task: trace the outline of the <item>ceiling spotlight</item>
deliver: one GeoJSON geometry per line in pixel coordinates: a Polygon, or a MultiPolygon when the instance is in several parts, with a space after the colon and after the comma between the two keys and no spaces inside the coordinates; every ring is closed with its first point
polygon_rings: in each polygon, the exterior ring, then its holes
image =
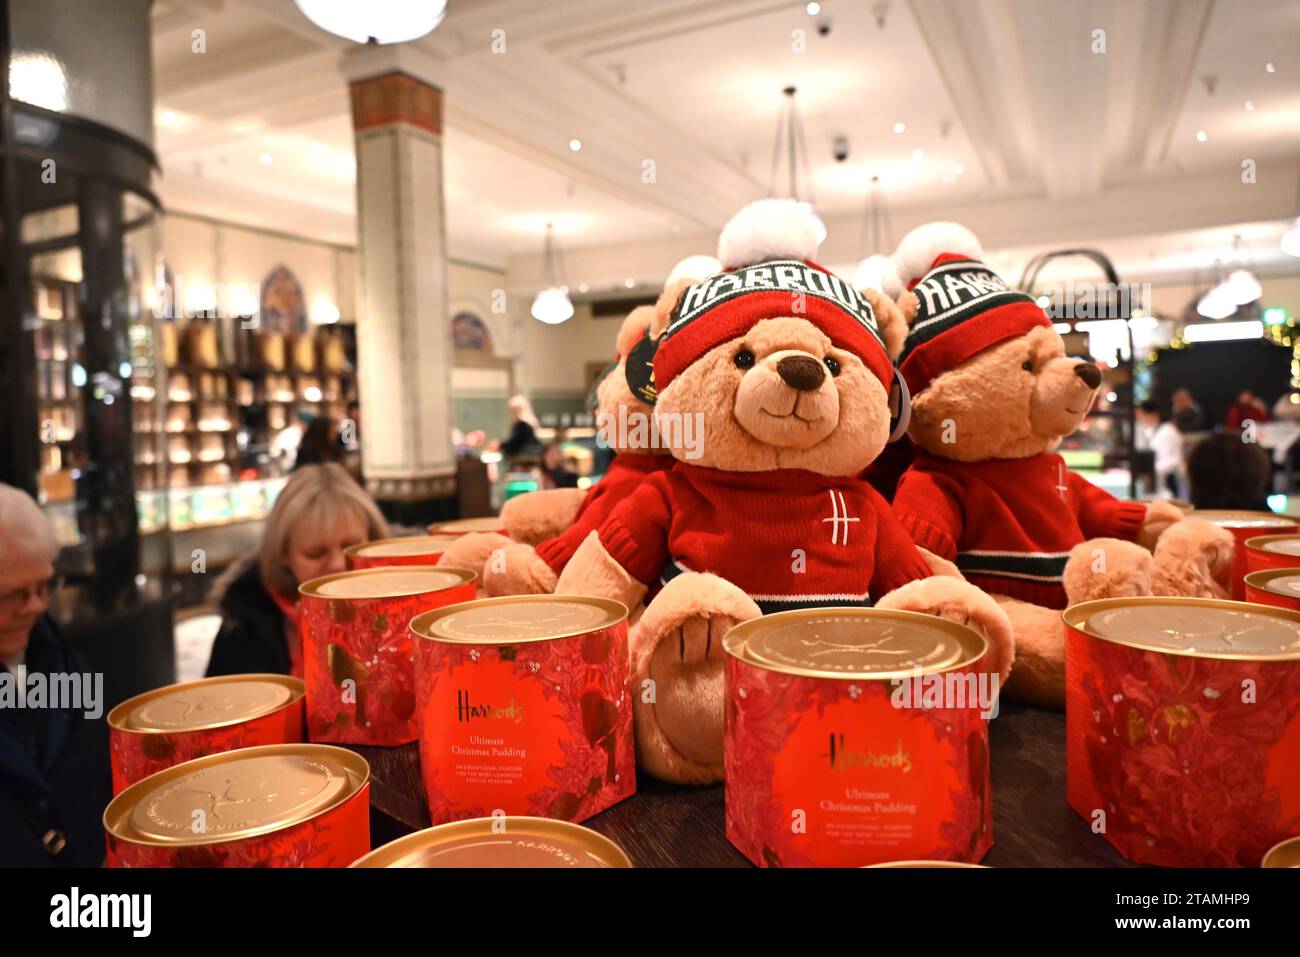
{"type": "Polygon", "coordinates": [[[906,130],[906,124],[900,121],[893,124],[893,132],[896,134],[903,134],[906,130]]]}
{"type": "Polygon", "coordinates": [[[588,290],[588,284],[584,282],[579,284],[577,288],[579,293],[586,293],[588,290]]]}
{"type": "Polygon", "coordinates": [[[624,282],[625,287],[629,289],[634,288],[635,284],[635,280],[632,278],[627,278],[624,282]]]}
{"type": "Polygon", "coordinates": [[[924,151],[918,148],[913,150],[912,155],[913,161],[919,162],[923,161],[925,156],[924,151]]]}
{"type": "Polygon", "coordinates": [[[810,16],[817,16],[821,11],[821,4],[817,2],[809,2],[806,6],[806,13],[810,16]]]}
{"type": "Polygon", "coordinates": [[[568,142],[569,149],[574,152],[580,151],[582,147],[582,143],[580,139],[574,138],[568,142]]]}
{"type": "Polygon", "coordinates": [[[954,169],[954,173],[959,176],[964,173],[964,166],[961,164],[957,164],[954,169]]]}
{"type": "Polygon", "coordinates": [[[268,153],[264,152],[259,155],[259,162],[263,165],[270,165],[272,161],[272,156],[268,153]]]}
{"type": "Polygon", "coordinates": [[[1274,63],[1270,61],[1266,63],[1265,68],[1266,72],[1271,74],[1275,73],[1276,69],[1274,63]]]}
{"type": "Polygon", "coordinates": [[[1252,100],[1247,100],[1244,104],[1244,109],[1247,111],[1254,111],[1255,107],[1252,100]]]}
{"type": "Polygon", "coordinates": [[[1196,140],[1203,143],[1207,141],[1208,137],[1206,131],[1202,130],[1198,130],[1195,135],[1196,140]]]}

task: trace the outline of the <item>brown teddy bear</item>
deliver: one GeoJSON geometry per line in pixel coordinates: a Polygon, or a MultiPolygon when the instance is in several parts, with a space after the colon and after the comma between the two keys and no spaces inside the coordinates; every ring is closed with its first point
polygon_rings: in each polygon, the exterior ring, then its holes
{"type": "MultiPolygon", "coordinates": [[[[624,320],[617,337],[615,363],[602,377],[596,388],[597,427],[604,441],[615,453],[613,461],[600,481],[586,491],[561,489],[532,492],[510,499],[501,510],[501,521],[509,536],[482,534],[464,536],[444,553],[439,564],[478,569],[483,589],[489,596],[547,593],[553,589],[558,575],[581,542],[647,475],[671,464],[673,458],[649,430],[627,430],[618,424],[649,420],[654,393],[653,370],[654,342],[648,333],[657,309],[651,305],[635,307],[624,320]]],[[[722,270],[717,260],[708,256],[690,256],[677,263],[669,274],[666,289],[706,277],[722,270]]]]}
{"type": "Polygon", "coordinates": [[[898,365],[913,395],[909,435],[916,452],[893,497],[894,510],[919,546],[954,563],[965,577],[994,595],[1010,617],[1016,633],[1016,668],[1006,689],[1013,698],[1060,709],[1064,702],[1063,629],[1059,610],[1076,601],[1105,597],[1166,594],[1218,595],[1231,555],[1231,535],[1201,519],[1187,519],[1171,504],[1121,501],[1069,470],[1054,449],[1075,430],[1091,407],[1103,377],[1095,363],[1069,357],[1049,317],[1029,296],[1013,290],[981,261],[976,237],[954,223],[921,226],[905,237],[894,257],[899,278],[912,290],[899,303],[912,324],[898,365]]]}
{"type": "Polygon", "coordinates": [[[764,612],[791,608],[871,604],[934,613],[982,629],[992,644],[989,667],[1006,677],[1013,653],[1009,621],[991,598],[957,577],[935,576],[882,497],[857,476],[901,429],[901,417],[890,414],[897,376],[885,343],[902,341],[901,314],[879,293],[866,297],[813,262],[817,247],[816,229],[806,210],[790,200],[764,200],[744,208],[720,236],[719,257],[728,271],[661,298],[653,331],[660,339],[654,362],[657,397],[654,414],[662,419],[674,466],[651,475],[585,540],[561,574],[555,592],[607,596],[634,606],[651,587],[662,586],[629,634],[639,761],[654,776],[687,784],[721,780],[724,709],[722,637],[734,625],[764,612]],[[687,442],[691,420],[702,425],[703,443],[687,442]]]}

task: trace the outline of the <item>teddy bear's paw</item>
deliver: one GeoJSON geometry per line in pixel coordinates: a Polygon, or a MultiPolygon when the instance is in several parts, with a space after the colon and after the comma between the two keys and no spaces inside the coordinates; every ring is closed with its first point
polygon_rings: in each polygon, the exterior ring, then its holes
{"type": "Polygon", "coordinates": [[[494,533],[471,533],[460,536],[448,546],[437,561],[437,565],[472,570],[479,578],[480,587],[482,585],[485,566],[492,553],[497,549],[510,545],[512,540],[502,535],[494,533]]]}
{"type": "Polygon", "coordinates": [[[723,637],[735,624],[760,615],[759,609],[746,594],[727,581],[709,574],[685,573],[669,581],[649,605],[630,634],[633,696],[638,755],[641,766],[656,777],[673,782],[697,784],[716,782],[722,779],[724,708],[724,666],[723,637]]]}
{"type": "Polygon", "coordinates": [[[1152,578],[1152,554],[1133,542],[1110,538],[1096,538],[1078,544],[1071,551],[1063,573],[1063,583],[1069,604],[1098,599],[1118,597],[1137,597],[1151,594],[1152,578]]]}
{"type": "Polygon", "coordinates": [[[558,576],[552,568],[529,546],[515,543],[506,545],[490,554],[485,564],[483,584],[488,595],[493,597],[513,595],[548,594],[554,591],[558,576]]]}
{"type": "Polygon", "coordinates": [[[1000,682],[1005,685],[1016,657],[1013,629],[1006,613],[991,596],[963,579],[946,576],[935,576],[906,584],[886,595],[875,604],[877,608],[919,612],[943,618],[972,628],[984,635],[990,645],[990,656],[987,662],[988,671],[997,671],[1000,682]]]}
{"type": "Polygon", "coordinates": [[[514,541],[529,545],[536,545],[545,540],[559,536],[571,526],[586,495],[584,491],[577,489],[551,489],[527,493],[510,499],[502,507],[500,517],[502,524],[514,541]]]}
{"type": "Polygon", "coordinates": [[[1230,590],[1235,541],[1230,532],[1203,519],[1190,516],[1168,528],[1160,537],[1155,548],[1152,576],[1152,594],[1168,596],[1227,598],[1230,590]]]}
{"type": "Polygon", "coordinates": [[[1169,528],[1182,520],[1184,514],[1182,510],[1168,502],[1156,501],[1149,504],[1137,540],[1138,544],[1149,550],[1154,549],[1161,535],[1169,528]]]}
{"type": "Polygon", "coordinates": [[[1009,700],[1058,711],[1064,710],[1065,688],[1064,659],[1064,632],[1060,611],[1003,596],[997,596],[998,604],[1007,614],[1013,628],[1016,649],[1015,668],[1003,691],[1009,700]]]}

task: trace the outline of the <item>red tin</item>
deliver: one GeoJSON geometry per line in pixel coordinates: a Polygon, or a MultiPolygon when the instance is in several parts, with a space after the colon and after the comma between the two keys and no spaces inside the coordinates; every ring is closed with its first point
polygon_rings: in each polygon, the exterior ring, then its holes
{"type": "Polygon", "coordinates": [[[206,756],[174,766],[131,785],[110,802],[103,816],[111,867],[345,867],[369,851],[369,765],[358,754],[341,748],[314,744],[287,744],[255,747],[206,756]]]}
{"type": "Polygon", "coordinates": [[[1254,536],[1245,541],[1247,573],[1268,569],[1294,567],[1300,566],[1300,535],[1288,534],[1254,536]]]}
{"type": "Polygon", "coordinates": [[[108,715],[113,794],[118,794],[128,786],[167,767],[206,755],[258,745],[302,742],[304,730],[304,683],[296,677],[270,674],[245,674],[204,679],[167,686],[131,698],[114,707],[108,715]]]}
{"type": "Polygon", "coordinates": [[[500,814],[536,816],[579,822],[635,793],[635,762],[627,641],[627,609],[618,602],[586,597],[534,595],[484,599],[428,613],[410,623],[416,639],[421,765],[433,824],[500,814]]]}
{"type": "Polygon", "coordinates": [[[996,675],[980,676],[988,642],[974,630],[929,615],[864,608],[826,608],[776,613],[738,625],[725,637],[727,703],[724,752],[727,837],[759,867],[859,866],[903,860],[980,861],[993,844],[987,708],[996,698],[996,675]],[[980,706],[980,683],[994,696],[980,706]]]}
{"type": "Polygon", "coordinates": [[[510,536],[498,515],[441,522],[436,522],[429,525],[427,531],[432,535],[448,535],[457,536],[473,533],[492,533],[510,536]]]}
{"type": "Polygon", "coordinates": [[[570,822],[545,818],[498,815],[490,818],[478,818],[443,824],[411,834],[376,849],[351,865],[355,868],[627,868],[632,866],[627,856],[617,844],[595,831],[570,822]]]}
{"type": "Polygon", "coordinates": [[[1248,541],[1257,537],[1300,533],[1300,518],[1293,516],[1268,512],[1217,510],[1195,510],[1187,513],[1190,517],[1203,518],[1232,532],[1236,541],[1231,577],[1231,598],[1239,602],[1245,599],[1244,575],[1250,570],[1248,556],[1248,541]]]}
{"type": "Polygon", "coordinates": [[[1067,797],[1069,805],[1124,856],[1140,864],[1188,867],[1256,866],[1269,846],[1292,834],[1300,817],[1300,635],[1300,613],[1253,604],[1194,598],[1115,598],[1077,604],[1066,610],[1067,797]]]}
{"type": "Polygon", "coordinates": [[[1245,576],[1246,600],[1249,602],[1300,611],[1300,567],[1286,567],[1263,569],[1251,572],[1245,576]]]}
{"type": "Polygon", "coordinates": [[[349,547],[345,552],[345,559],[350,570],[388,566],[419,565],[435,565],[448,546],[455,541],[458,535],[425,535],[383,539],[362,543],[349,547]]]}
{"type": "Polygon", "coordinates": [[[432,566],[375,567],[330,575],[308,581],[301,586],[301,627],[306,688],[308,737],[313,741],[394,746],[414,741],[418,734],[410,620],[423,612],[472,599],[476,594],[475,574],[467,570],[432,566]]]}

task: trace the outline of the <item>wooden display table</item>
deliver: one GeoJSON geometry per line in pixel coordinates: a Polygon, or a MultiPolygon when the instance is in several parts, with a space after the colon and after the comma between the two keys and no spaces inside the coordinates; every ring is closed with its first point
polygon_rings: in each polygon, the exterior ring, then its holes
{"type": "MultiPolygon", "coordinates": [[[[1006,704],[990,728],[994,803],[994,846],[983,863],[996,867],[1131,866],[1065,804],[1065,715],[1006,704]]],[[[640,774],[637,795],[583,822],[618,843],[638,867],[718,867],[749,866],[749,862],[727,841],[724,830],[724,788],[720,785],[698,788],[673,786],[640,774]]],[[[430,826],[421,780],[416,743],[396,748],[352,747],[370,762],[372,773],[371,805],[377,817],[376,831],[389,832],[386,839],[430,826]]]]}

